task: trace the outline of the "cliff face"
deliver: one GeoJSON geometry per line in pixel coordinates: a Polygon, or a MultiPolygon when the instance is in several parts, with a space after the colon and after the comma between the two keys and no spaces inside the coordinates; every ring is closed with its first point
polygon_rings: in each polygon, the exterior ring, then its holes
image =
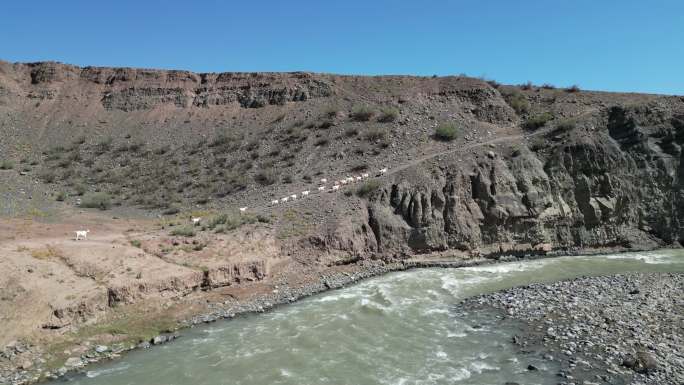
{"type": "Polygon", "coordinates": [[[681,146],[684,142],[682,111],[654,105],[630,107],[618,106],[607,108],[576,121],[572,127],[554,129],[516,145],[488,148],[467,162],[454,156],[440,162],[417,166],[396,177],[373,196],[369,209],[369,222],[374,231],[378,250],[385,252],[421,252],[450,249],[496,251],[517,250],[521,251],[589,247],[653,247],[684,242],[684,188],[681,146]]]}

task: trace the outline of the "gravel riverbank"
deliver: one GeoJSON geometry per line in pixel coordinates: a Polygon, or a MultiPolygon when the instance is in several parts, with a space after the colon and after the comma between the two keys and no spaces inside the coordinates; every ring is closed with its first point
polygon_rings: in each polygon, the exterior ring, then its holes
{"type": "MultiPolygon", "coordinates": [[[[535,284],[466,299],[460,306],[472,310],[488,307],[498,309],[508,317],[527,324],[525,334],[513,338],[512,343],[518,344],[523,352],[540,355],[547,360],[560,362],[559,384],[684,384],[684,273],[635,273],[631,274],[580,278],[547,284],[535,284]]],[[[528,370],[539,370],[535,366],[528,370]]]]}

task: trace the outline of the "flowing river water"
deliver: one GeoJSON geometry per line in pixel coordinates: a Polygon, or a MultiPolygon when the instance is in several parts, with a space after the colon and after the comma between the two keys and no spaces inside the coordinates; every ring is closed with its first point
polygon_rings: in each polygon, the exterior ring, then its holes
{"type": "Polygon", "coordinates": [[[394,273],[364,281],[353,286],[317,295],[263,314],[256,314],[186,330],[178,341],[148,350],[132,352],[120,360],[88,367],[86,373],[66,378],[72,384],[96,385],[115,384],[194,384],[356,384],[503,384],[508,381],[530,384],[555,384],[557,369],[529,354],[521,354],[510,341],[521,325],[501,321],[493,314],[459,314],[455,304],[466,297],[536,282],[549,282],[585,275],[600,275],[627,272],[684,272],[684,250],[662,250],[651,252],[565,257],[454,269],[423,269],[394,273]],[[542,371],[525,370],[531,362],[542,371]]]}

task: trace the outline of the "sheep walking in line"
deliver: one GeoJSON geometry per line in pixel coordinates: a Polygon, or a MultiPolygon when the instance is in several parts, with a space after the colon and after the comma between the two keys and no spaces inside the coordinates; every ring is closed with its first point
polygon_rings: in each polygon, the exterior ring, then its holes
{"type": "Polygon", "coordinates": [[[322,178],[321,180],[320,178],[320,183],[323,184],[327,183],[327,179],[326,178],[322,178]]]}
{"type": "Polygon", "coordinates": [[[342,185],[345,185],[350,182],[346,179],[343,179],[339,181],[342,185]]]}
{"type": "Polygon", "coordinates": [[[241,207],[239,208],[240,214],[241,214],[245,213],[247,209],[247,207],[241,207]]]}
{"type": "Polygon", "coordinates": [[[289,197],[284,197],[283,199],[282,197],[280,201],[283,203],[287,202],[289,199],[289,197]]]}
{"type": "Polygon", "coordinates": [[[388,169],[386,167],[381,169],[379,171],[380,176],[381,175],[387,173],[388,169]]]}
{"type": "Polygon", "coordinates": [[[363,178],[360,176],[356,176],[356,181],[358,182],[362,180],[363,178]]]}
{"type": "Polygon", "coordinates": [[[332,191],[336,191],[339,190],[340,186],[341,185],[333,185],[332,187],[332,191]]]}
{"type": "Polygon", "coordinates": [[[191,219],[192,223],[194,226],[198,226],[200,223],[202,218],[200,217],[192,217],[191,219]]]}
{"type": "Polygon", "coordinates": [[[290,198],[292,198],[292,200],[296,200],[297,198],[297,194],[294,194],[290,195],[290,198]]]}
{"type": "Polygon", "coordinates": [[[75,239],[77,241],[81,239],[86,240],[87,238],[87,234],[88,234],[90,230],[77,230],[79,231],[75,231],[76,236],[75,239]]]}
{"type": "Polygon", "coordinates": [[[326,187],[327,186],[320,186],[319,188],[318,186],[318,191],[325,191],[326,187]]]}
{"type": "Polygon", "coordinates": [[[301,193],[302,197],[307,196],[308,196],[310,192],[311,191],[308,190],[304,191],[301,193]]]}
{"type": "Polygon", "coordinates": [[[280,202],[278,201],[280,200],[276,199],[271,201],[271,205],[276,205],[280,202]]]}
{"type": "Polygon", "coordinates": [[[365,173],[361,175],[362,179],[363,177],[364,179],[369,177],[369,174],[367,173],[365,173]]]}

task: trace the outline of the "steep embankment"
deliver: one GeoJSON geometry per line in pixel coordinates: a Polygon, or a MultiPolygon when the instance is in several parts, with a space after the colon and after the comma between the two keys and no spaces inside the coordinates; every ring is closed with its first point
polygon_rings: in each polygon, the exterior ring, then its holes
{"type": "Polygon", "coordinates": [[[379,249],[421,251],[456,249],[465,250],[484,248],[493,252],[539,248],[612,247],[655,247],[684,241],[682,222],[684,211],[681,146],[684,141],[684,114],[664,108],[635,106],[614,106],[575,121],[566,127],[559,127],[501,151],[482,152],[469,159],[461,159],[461,153],[418,165],[391,179],[371,200],[370,220],[379,249]]]}

